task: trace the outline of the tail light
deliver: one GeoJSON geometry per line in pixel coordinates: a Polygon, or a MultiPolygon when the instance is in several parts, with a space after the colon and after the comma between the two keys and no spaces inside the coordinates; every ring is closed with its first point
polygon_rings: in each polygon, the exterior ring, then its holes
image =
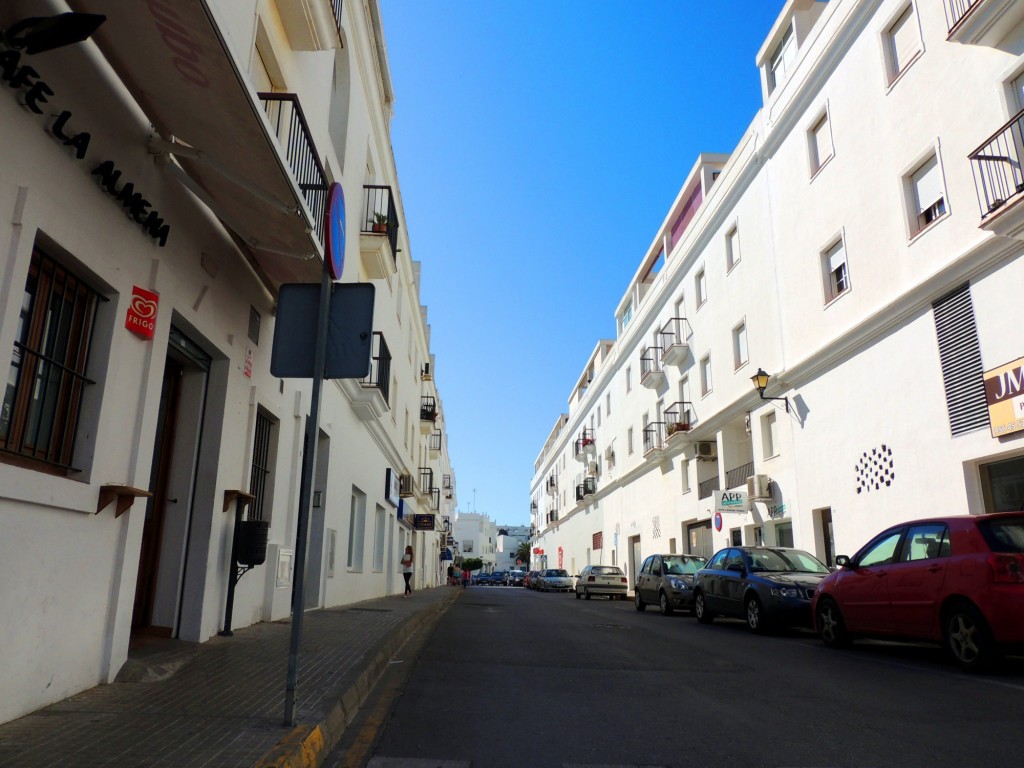
{"type": "Polygon", "coordinates": [[[587,580],[589,584],[589,582],[595,582],[596,580],[595,576],[591,575],[589,575],[587,580]]]}
{"type": "Polygon", "coordinates": [[[997,583],[1024,583],[1024,555],[1016,554],[994,554],[988,556],[987,561],[993,572],[993,580],[997,583]]]}
{"type": "Polygon", "coordinates": [[[626,577],[621,577],[620,580],[623,584],[628,584],[628,581],[626,577]]]}

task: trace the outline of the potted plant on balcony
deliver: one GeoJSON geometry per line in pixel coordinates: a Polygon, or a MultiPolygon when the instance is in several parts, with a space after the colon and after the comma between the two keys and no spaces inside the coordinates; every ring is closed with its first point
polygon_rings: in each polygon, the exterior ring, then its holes
{"type": "Polygon", "coordinates": [[[378,212],[374,214],[372,228],[373,233],[386,233],[387,229],[388,219],[387,215],[383,213],[378,212]]]}
{"type": "Polygon", "coordinates": [[[668,423],[666,431],[668,436],[670,437],[677,434],[681,434],[690,430],[689,420],[681,419],[670,423],[668,423]]]}

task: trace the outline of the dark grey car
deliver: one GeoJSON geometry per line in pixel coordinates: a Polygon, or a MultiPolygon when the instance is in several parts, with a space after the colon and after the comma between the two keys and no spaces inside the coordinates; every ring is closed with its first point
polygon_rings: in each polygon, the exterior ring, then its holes
{"type": "Polygon", "coordinates": [[[812,555],[802,550],[778,547],[731,547],[718,551],[694,577],[694,613],[700,623],[710,623],[716,615],[745,619],[750,631],[763,632],[773,625],[812,625],[811,601],[818,584],[831,571],[812,555]]]}
{"type": "Polygon", "coordinates": [[[637,576],[635,586],[635,606],[638,611],[644,611],[649,604],[657,604],[662,614],[668,616],[678,609],[693,610],[693,582],[695,573],[707,563],[706,558],[687,554],[654,554],[645,559],[637,576]]]}

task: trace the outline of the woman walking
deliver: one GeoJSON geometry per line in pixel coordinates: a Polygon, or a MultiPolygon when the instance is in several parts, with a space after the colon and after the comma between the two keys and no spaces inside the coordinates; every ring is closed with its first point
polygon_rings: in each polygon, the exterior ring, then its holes
{"type": "Polygon", "coordinates": [[[413,549],[411,545],[407,545],[401,560],[405,585],[405,589],[403,597],[408,597],[412,593],[410,582],[413,571],[413,549]]]}

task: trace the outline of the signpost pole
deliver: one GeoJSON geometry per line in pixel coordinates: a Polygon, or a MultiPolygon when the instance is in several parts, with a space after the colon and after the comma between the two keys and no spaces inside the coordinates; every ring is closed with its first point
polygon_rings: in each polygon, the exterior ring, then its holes
{"type": "Polygon", "coordinates": [[[316,465],[322,383],[326,364],[328,329],[332,283],[326,268],[322,274],[319,312],[316,332],[310,413],[305,436],[303,471],[300,488],[296,540],[294,574],[291,614],[291,637],[289,653],[285,702],[284,725],[290,727],[295,725],[295,699],[298,671],[298,660],[304,611],[304,581],[306,560],[308,525],[311,503],[313,475],[316,465]]]}

